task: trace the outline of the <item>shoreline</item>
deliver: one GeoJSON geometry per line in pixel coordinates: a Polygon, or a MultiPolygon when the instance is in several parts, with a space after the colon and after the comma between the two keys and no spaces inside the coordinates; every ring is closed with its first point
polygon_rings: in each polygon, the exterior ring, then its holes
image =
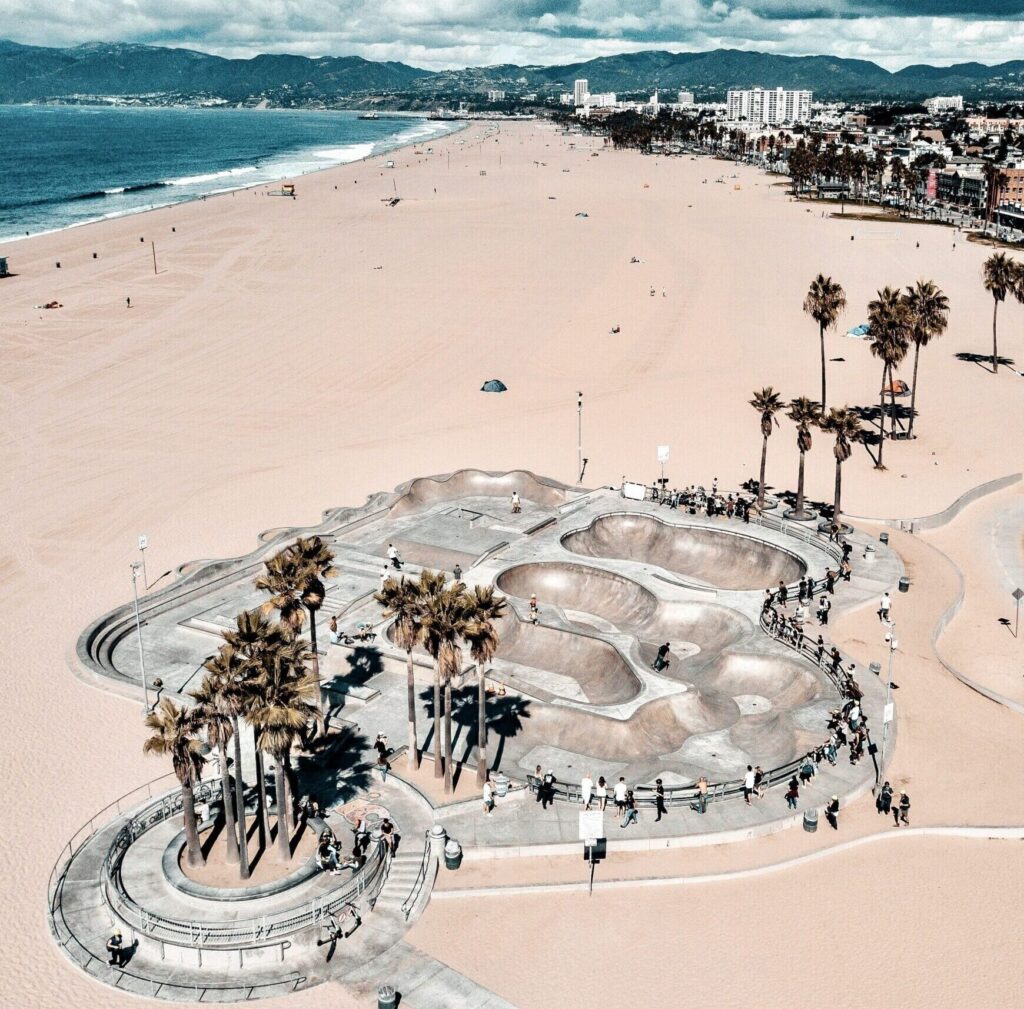
{"type": "MultiPolygon", "coordinates": [[[[0,237],[0,251],[10,244],[69,231],[92,225],[183,205],[221,195],[255,189],[291,179],[305,178],[325,171],[356,164],[421,143],[436,141],[460,132],[470,125],[470,121],[456,120],[440,120],[436,122],[459,124],[432,136],[406,140],[391,144],[387,142],[367,141],[375,149],[351,160],[326,162],[322,167],[313,167],[304,171],[277,175],[246,185],[224,187],[188,195],[180,199],[112,212],[61,226],[8,237],[0,237]]],[[[140,111],[160,110],[199,111],[233,111],[237,110],[181,106],[143,106],[140,111]]],[[[137,107],[79,105],[67,103],[53,103],[57,107],[123,111],[135,111],[137,107]]],[[[326,112],[344,112],[358,115],[357,110],[246,109],[241,111],[326,112]]],[[[425,115],[412,112],[379,117],[430,122],[425,115]]],[[[0,108],[44,108],[48,106],[28,103],[21,105],[0,105],[0,108]]],[[[173,184],[165,180],[152,184],[171,188],[173,184]]],[[[295,155],[304,153],[296,150],[295,155]]]]}

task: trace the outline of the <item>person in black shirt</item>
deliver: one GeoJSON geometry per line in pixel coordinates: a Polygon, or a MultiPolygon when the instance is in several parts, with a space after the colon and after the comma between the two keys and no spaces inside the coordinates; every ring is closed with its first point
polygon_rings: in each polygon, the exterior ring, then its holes
{"type": "Polygon", "coordinates": [[[546,809],[548,805],[553,803],[555,796],[554,786],[557,780],[550,768],[547,773],[543,776],[541,783],[542,795],[541,800],[542,808],[546,809]]]}
{"type": "Polygon", "coordinates": [[[837,795],[833,795],[825,810],[828,822],[834,830],[838,830],[838,822],[839,800],[837,795]]]}
{"type": "Polygon", "coordinates": [[[667,809],[665,804],[663,783],[661,778],[656,779],[655,800],[656,810],[657,814],[655,822],[659,822],[663,815],[667,815],[667,809]]]}
{"type": "Polygon", "coordinates": [[[663,671],[668,665],[668,661],[667,657],[670,651],[670,644],[666,642],[658,648],[657,656],[652,666],[655,671],[663,671]]]}
{"type": "Polygon", "coordinates": [[[893,795],[893,790],[889,782],[885,781],[878,795],[876,802],[876,806],[878,813],[885,815],[890,814],[893,795]]]}

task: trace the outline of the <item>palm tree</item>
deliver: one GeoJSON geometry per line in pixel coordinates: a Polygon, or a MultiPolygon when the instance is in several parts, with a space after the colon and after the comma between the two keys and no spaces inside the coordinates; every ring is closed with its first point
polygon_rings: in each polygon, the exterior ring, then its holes
{"type": "Polygon", "coordinates": [[[321,718],[318,701],[319,683],[307,668],[308,650],[304,643],[296,640],[287,643],[273,653],[265,654],[257,677],[253,685],[253,701],[246,717],[256,731],[258,747],[275,758],[276,815],[278,851],[282,860],[287,862],[291,858],[290,837],[294,826],[292,803],[289,793],[286,768],[294,743],[304,732],[309,722],[321,718]]]}
{"type": "Polygon", "coordinates": [[[932,281],[919,281],[912,287],[908,286],[905,298],[910,318],[911,334],[915,348],[908,437],[913,437],[919,356],[921,347],[927,346],[931,339],[941,336],[948,324],[949,304],[948,298],[944,294],[932,281]]]}
{"type": "Polygon", "coordinates": [[[425,645],[435,664],[434,697],[434,777],[444,776],[444,793],[452,792],[451,715],[451,680],[461,674],[462,666],[461,638],[469,621],[469,609],[467,595],[459,585],[447,586],[443,585],[424,599],[424,610],[421,618],[425,645]],[[444,689],[444,758],[442,766],[440,732],[440,698],[442,685],[444,689]]]}
{"type": "MultiPolygon", "coordinates": [[[[880,430],[879,453],[876,468],[884,470],[883,456],[885,429],[884,421],[886,382],[888,376],[890,393],[892,393],[892,371],[905,357],[908,347],[908,312],[907,307],[898,290],[888,286],[877,292],[877,297],[868,305],[869,333],[872,338],[870,348],[872,355],[880,359],[883,364],[880,398],[880,411],[879,422],[880,430]]],[[[895,424],[895,406],[893,397],[893,411],[892,423],[895,424]]]]}
{"type": "Polygon", "coordinates": [[[444,581],[443,574],[423,569],[420,574],[418,582],[388,578],[374,598],[383,608],[385,618],[394,618],[392,635],[395,645],[407,653],[407,698],[409,733],[409,750],[411,766],[416,769],[420,766],[416,722],[416,698],[414,672],[413,651],[423,638],[421,621],[424,600],[439,591],[444,581]]]}
{"type": "Polygon", "coordinates": [[[858,415],[848,407],[832,408],[822,420],[820,425],[823,431],[831,434],[835,437],[834,452],[836,463],[835,485],[832,522],[838,527],[842,528],[841,506],[842,466],[850,457],[852,451],[851,443],[859,440],[863,434],[858,415]]]}
{"type": "Polygon", "coordinates": [[[493,586],[474,586],[467,594],[470,613],[470,619],[463,634],[470,648],[470,653],[477,667],[478,683],[478,705],[477,782],[482,785],[487,777],[486,664],[492,660],[501,642],[495,625],[504,613],[506,606],[505,600],[495,595],[493,586]]]}
{"type": "Polygon", "coordinates": [[[1018,284],[1017,273],[1018,269],[1014,261],[1008,258],[1005,253],[999,252],[991,255],[985,262],[983,268],[984,287],[992,294],[994,303],[992,327],[993,337],[992,370],[997,374],[998,366],[997,335],[997,315],[999,304],[1005,301],[1008,292],[1015,292],[1018,284]]]}
{"type": "Polygon", "coordinates": [[[199,840],[193,791],[200,778],[205,759],[200,751],[201,743],[198,737],[196,723],[189,709],[177,705],[169,698],[163,698],[155,709],[147,714],[145,725],[154,732],[143,744],[143,752],[170,756],[174,772],[181,784],[184,823],[188,865],[194,868],[204,866],[205,860],[199,840]]]}
{"type": "Polygon", "coordinates": [[[826,362],[824,342],[825,331],[834,327],[840,313],[846,305],[845,292],[840,284],[819,273],[812,282],[803,304],[803,311],[812,316],[819,326],[821,369],[821,407],[824,411],[826,404],[826,362]]]}
{"type": "Polygon", "coordinates": [[[301,599],[302,585],[304,575],[296,555],[290,548],[285,548],[269,558],[264,563],[265,571],[254,580],[255,588],[268,592],[271,597],[263,606],[264,612],[268,613],[272,610],[278,610],[280,622],[297,634],[305,622],[305,608],[301,599]]]}
{"type": "Polygon", "coordinates": [[[792,518],[799,520],[807,518],[809,514],[804,511],[804,493],[805,455],[812,448],[811,426],[818,424],[821,418],[821,407],[815,402],[806,397],[798,397],[791,402],[787,415],[797,426],[797,441],[799,452],[799,467],[796,503],[792,518]]]}
{"type": "Polygon", "coordinates": [[[245,709],[245,664],[232,646],[226,643],[221,646],[216,655],[205,662],[204,667],[217,683],[217,705],[230,719],[234,751],[235,775],[235,808],[238,830],[240,878],[249,879],[250,872],[243,778],[242,771],[241,736],[239,720],[245,709]]]}
{"type": "Polygon", "coordinates": [[[783,407],[783,402],[773,388],[769,386],[755,392],[752,399],[749,403],[760,415],[760,423],[763,440],[759,479],[757,504],[759,509],[763,509],[765,496],[765,475],[768,438],[772,435],[773,426],[778,427],[776,415],[783,407]]]}
{"type": "Polygon", "coordinates": [[[197,701],[192,711],[196,726],[204,732],[209,746],[217,749],[225,820],[226,861],[230,864],[238,863],[240,858],[238,842],[236,834],[235,811],[228,766],[227,749],[233,735],[233,724],[230,716],[221,701],[221,685],[219,672],[209,670],[210,663],[218,663],[215,657],[204,664],[208,671],[200,685],[191,695],[197,701]]]}
{"type": "Polygon", "coordinates": [[[338,570],[334,566],[334,555],[319,535],[311,538],[298,538],[290,550],[296,558],[300,574],[298,584],[300,600],[308,612],[310,621],[310,637],[313,672],[319,684],[320,676],[318,651],[316,614],[323,605],[326,593],[324,582],[337,576],[338,570]]]}

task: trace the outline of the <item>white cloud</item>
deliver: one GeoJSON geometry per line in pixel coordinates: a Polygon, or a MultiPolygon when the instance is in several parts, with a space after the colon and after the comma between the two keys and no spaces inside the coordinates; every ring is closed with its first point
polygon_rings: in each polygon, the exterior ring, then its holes
{"type": "Polygon", "coordinates": [[[702,50],[721,46],[795,55],[830,54],[874,60],[890,69],[921,62],[944,64],[975,59],[988,64],[1021,57],[1024,52],[1024,26],[1012,0],[987,0],[972,7],[1001,15],[897,16],[901,9],[950,11],[952,0],[870,0],[859,10],[883,12],[859,17],[851,0],[644,0],[398,0],[235,0],[229,7],[217,0],[6,0],[4,30],[17,41],[43,45],[66,45],[89,41],[133,41],[195,48],[228,56],[247,57],[262,52],[288,52],[311,56],[356,54],[370,59],[398,60],[430,69],[501,63],[560,63],[639,49],[702,50]]]}

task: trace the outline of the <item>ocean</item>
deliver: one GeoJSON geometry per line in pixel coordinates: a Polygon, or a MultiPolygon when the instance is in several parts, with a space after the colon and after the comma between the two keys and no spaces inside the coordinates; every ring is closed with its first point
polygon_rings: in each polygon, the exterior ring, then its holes
{"type": "Polygon", "coordinates": [[[412,117],[359,120],[357,112],[230,109],[125,108],[73,106],[0,106],[0,242],[179,202],[204,195],[281,179],[355,160],[412,142],[425,142],[458,129],[461,124],[412,117]]]}

